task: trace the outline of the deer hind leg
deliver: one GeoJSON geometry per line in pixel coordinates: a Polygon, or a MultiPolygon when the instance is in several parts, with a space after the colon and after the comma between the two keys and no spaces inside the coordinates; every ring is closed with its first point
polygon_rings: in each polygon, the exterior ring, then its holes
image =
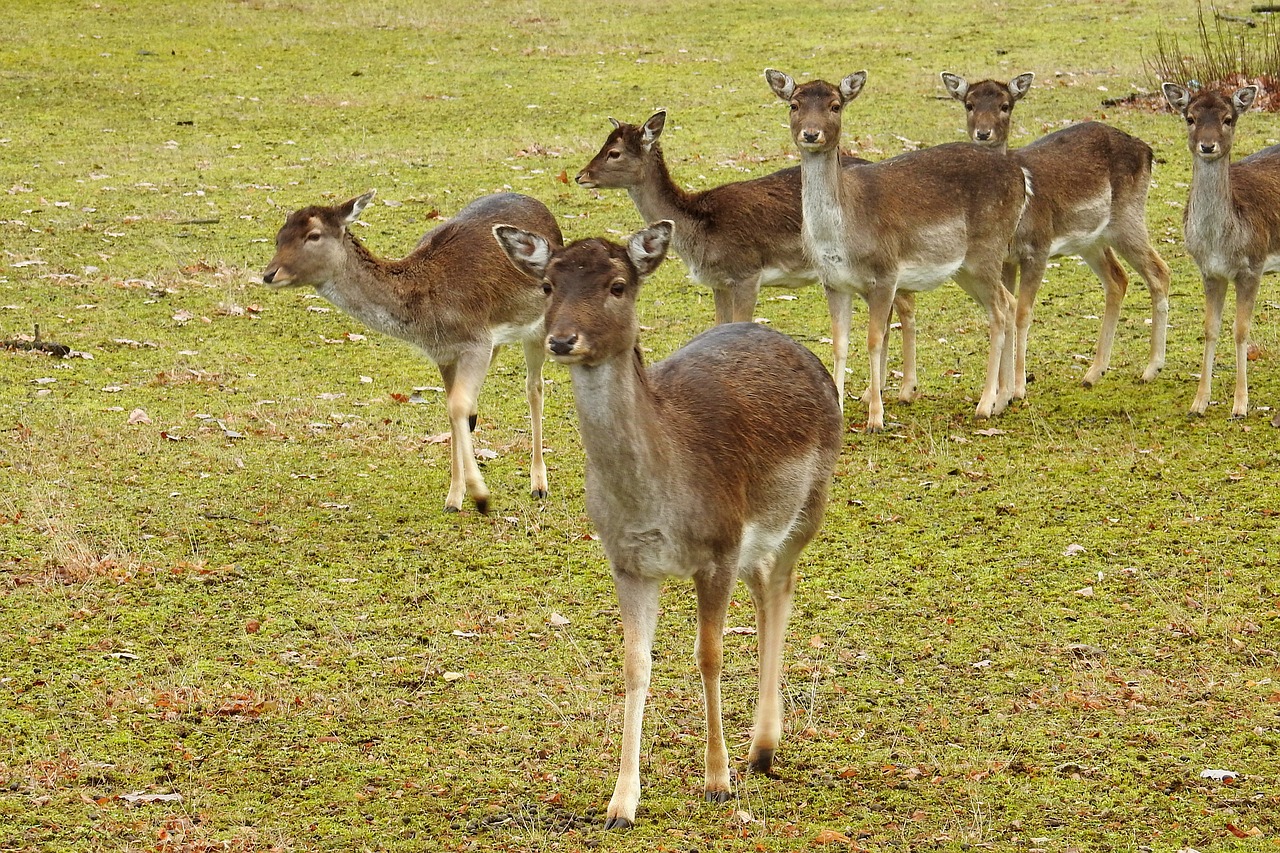
{"type": "Polygon", "coordinates": [[[1144,219],[1140,219],[1131,229],[1132,237],[1119,240],[1115,243],[1115,249],[1138,273],[1147,286],[1152,302],[1150,351],[1148,363],[1141,375],[1141,382],[1152,382],[1165,365],[1169,306],[1170,271],[1165,261],[1150,245],[1144,219]]]}
{"type": "Polygon", "coordinates": [[[1081,256],[1102,282],[1104,293],[1104,308],[1100,334],[1093,362],[1082,380],[1082,385],[1087,388],[1095,387],[1109,367],[1110,359],[1121,310],[1128,284],[1127,276],[1111,246],[1107,246],[1098,252],[1095,247],[1081,256]]]}
{"type": "Polygon", "coordinates": [[[657,616],[660,585],[657,581],[633,576],[616,569],[613,574],[618,598],[623,629],[625,697],[620,767],[614,790],[606,812],[605,829],[627,828],[634,825],[641,789],[639,774],[643,712],[650,683],[652,645],[657,616]]]}
{"type": "Polygon", "coordinates": [[[1222,315],[1227,284],[1226,278],[1219,276],[1210,277],[1206,276],[1204,280],[1205,306],[1204,331],[1205,345],[1201,376],[1195,397],[1190,410],[1192,415],[1204,415],[1211,397],[1212,375],[1217,342],[1220,335],[1222,315]]]}
{"type": "Polygon", "coordinates": [[[450,487],[445,506],[446,513],[461,511],[464,495],[470,495],[480,513],[487,513],[489,494],[475,457],[471,431],[477,409],[479,394],[492,354],[490,349],[466,351],[454,364],[440,368],[446,389],[446,406],[450,423],[451,439],[451,466],[450,487]]]}
{"type": "Polygon", "coordinates": [[[852,294],[825,288],[825,293],[831,318],[833,349],[833,375],[842,414],[844,407],[844,391],[852,313],[852,294]]]}
{"type": "Polygon", "coordinates": [[[523,341],[524,356],[526,364],[526,394],[530,412],[531,424],[531,461],[530,465],[531,495],[537,499],[545,499],[549,493],[547,472],[543,456],[542,422],[543,418],[543,390],[542,371],[546,356],[545,346],[541,335],[536,339],[523,341]]]}
{"type": "Polygon", "coordinates": [[[695,581],[698,596],[697,631],[695,654],[703,685],[707,735],[704,758],[705,776],[704,796],[708,802],[727,802],[732,795],[727,751],[723,734],[721,691],[721,677],[723,665],[723,638],[725,621],[735,573],[724,569],[696,576],[695,581]]]}
{"type": "Polygon", "coordinates": [[[735,298],[732,282],[727,286],[717,287],[712,289],[716,325],[724,324],[732,322],[735,308],[735,298]]]}
{"type": "Polygon", "coordinates": [[[730,322],[752,322],[759,296],[760,284],[760,278],[758,274],[732,283],[732,310],[730,322]]]}
{"type": "Polygon", "coordinates": [[[1236,313],[1233,327],[1236,361],[1236,376],[1232,414],[1232,418],[1244,418],[1248,412],[1248,389],[1247,385],[1248,341],[1252,316],[1260,283],[1260,277],[1242,275],[1236,279],[1236,313]]]}

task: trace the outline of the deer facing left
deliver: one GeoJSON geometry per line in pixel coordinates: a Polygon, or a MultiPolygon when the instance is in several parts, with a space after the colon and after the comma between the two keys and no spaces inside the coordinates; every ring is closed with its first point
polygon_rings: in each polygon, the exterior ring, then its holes
{"type": "Polygon", "coordinates": [[[514,193],[500,193],[477,199],[451,219],[428,232],[409,255],[396,261],[375,257],[349,231],[373,198],[374,190],[338,205],[306,207],[291,214],[276,236],[276,253],[262,274],[264,283],[274,289],[307,285],[344,312],[373,329],[411,343],[438,366],[443,380],[451,435],[451,473],[445,511],[459,512],[467,495],[481,512],[487,512],[489,493],[475,458],[471,433],[476,427],[479,391],[498,347],[518,343],[523,349],[527,369],[526,392],[531,418],[531,494],[538,499],[548,494],[547,474],[542,451],[542,388],[544,295],[539,286],[514,269],[494,242],[491,229],[500,222],[537,230],[559,244],[562,239],[556,220],[540,201],[514,193]]]}

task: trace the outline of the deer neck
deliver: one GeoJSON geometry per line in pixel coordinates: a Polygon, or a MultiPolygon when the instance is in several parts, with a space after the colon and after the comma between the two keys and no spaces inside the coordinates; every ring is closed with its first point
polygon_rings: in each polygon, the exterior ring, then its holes
{"type": "Polygon", "coordinates": [[[401,279],[397,272],[403,265],[403,261],[383,261],[376,257],[353,236],[348,234],[344,244],[344,257],[340,268],[325,282],[317,287],[317,293],[345,313],[359,320],[377,331],[403,338],[412,319],[407,307],[401,279]]]}
{"type": "Polygon", "coordinates": [[[828,151],[814,152],[800,150],[802,189],[802,218],[805,246],[812,262],[823,272],[829,268],[844,266],[847,260],[845,248],[846,236],[845,211],[855,209],[848,206],[848,197],[854,190],[844,182],[837,147],[828,151]]]}
{"type": "Polygon", "coordinates": [[[1211,253],[1221,250],[1230,251],[1229,245],[1236,233],[1238,225],[1232,199],[1230,176],[1230,161],[1229,154],[1207,163],[1198,157],[1193,157],[1192,179],[1186,212],[1186,236],[1189,249],[1211,253]]]}
{"type": "Polygon", "coordinates": [[[683,226],[691,217],[688,202],[689,194],[678,186],[671,177],[660,148],[655,144],[646,160],[643,180],[628,188],[628,193],[638,211],[647,223],[668,219],[675,223],[675,234],[681,234],[686,230],[683,226]]]}
{"type": "Polygon", "coordinates": [[[570,371],[584,449],[587,455],[589,476],[609,493],[639,495],[662,479],[669,455],[663,436],[662,423],[640,351],[636,349],[597,365],[572,365],[570,371]]]}

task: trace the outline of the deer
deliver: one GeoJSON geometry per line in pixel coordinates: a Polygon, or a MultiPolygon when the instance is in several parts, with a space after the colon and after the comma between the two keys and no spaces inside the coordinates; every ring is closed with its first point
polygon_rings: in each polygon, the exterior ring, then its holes
{"type": "Polygon", "coordinates": [[[1108,368],[1128,279],[1116,256],[1123,257],[1145,281],[1152,301],[1149,358],[1138,380],[1144,384],[1153,381],[1164,367],[1168,324],[1170,272],[1165,260],[1151,247],[1146,221],[1146,206],[1154,158],[1150,145],[1107,124],[1090,121],[1069,126],[1010,152],[1008,145],[1013,108],[1030,90],[1035,74],[1023,73],[1006,83],[988,79],[971,84],[958,75],[943,71],[942,80],[950,96],[965,106],[968,137],[975,143],[1006,154],[1029,172],[1035,189],[1015,239],[1013,253],[1003,273],[1006,287],[1017,293],[1015,377],[1014,398],[1026,398],[1028,340],[1036,298],[1051,256],[1079,255],[1100,280],[1104,293],[1104,310],[1095,355],[1081,382],[1086,389],[1096,386],[1108,368]]]}
{"type": "MultiPolygon", "coordinates": [[[[693,279],[713,290],[716,324],[752,320],[761,286],[795,288],[818,284],[819,277],[805,253],[801,232],[801,179],[799,167],[789,167],[758,178],[728,183],[692,193],[674,183],[659,144],[668,113],[660,109],[638,126],[609,119],[613,127],[599,151],[574,179],[578,185],[590,189],[625,189],[645,222],[669,220],[675,224],[672,248],[685,262],[693,279]]],[[[918,389],[915,354],[915,295],[903,292],[893,303],[902,327],[904,365],[899,400],[910,403],[918,389]]],[[[855,167],[870,162],[864,159],[841,154],[842,167],[855,167]]]]}
{"type": "Polygon", "coordinates": [[[490,233],[496,223],[514,223],[539,231],[558,243],[562,239],[555,218],[540,201],[516,193],[502,193],[481,197],[423,236],[411,254],[399,260],[378,259],[349,231],[376,194],[372,190],[335,206],[309,206],[291,213],[277,234],[275,255],[263,272],[262,281],[272,289],[309,286],[335,306],[375,330],[410,343],[438,366],[443,381],[451,442],[451,469],[445,511],[459,512],[467,495],[482,514],[488,512],[489,494],[475,456],[471,433],[477,426],[479,391],[500,346],[517,343],[523,348],[526,367],[526,393],[531,419],[531,495],[540,499],[549,495],[542,443],[542,392],[544,294],[509,263],[490,233]]]}
{"type": "Polygon", "coordinates": [[[989,344],[986,375],[975,416],[985,419],[1004,411],[1012,397],[1014,318],[1012,299],[1002,283],[1002,267],[1031,189],[1029,175],[1012,160],[983,147],[957,143],[919,150],[853,169],[839,169],[838,152],[843,108],[863,90],[866,71],[847,75],[837,86],[821,80],[800,84],[783,72],[767,68],[765,76],[774,93],[790,106],[790,132],[801,159],[803,236],[807,252],[829,294],[833,330],[835,377],[843,399],[843,375],[847,354],[853,294],[862,297],[869,309],[868,345],[871,374],[866,428],[869,433],[883,430],[883,356],[892,302],[899,291],[916,292],[932,290],[951,278],[983,308],[988,318],[989,344]]]}
{"type": "MultiPolygon", "coordinates": [[[[1192,164],[1192,178],[1184,218],[1185,243],[1202,276],[1205,297],[1204,356],[1198,388],[1190,409],[1192,415],[1203,416],[1210,402],[1216,345],[1219,338],[1228,279],[1234,282],[1236,307],[1233,329],[1237,372],[1231,417],[1244,419],[1248,413],[1248,340],[1253,311],[1263,275],[1280,269],[1280,145],[1269,147],[1232,163],[1231,156],[1237,122],[1254,104],[1259,91],[1257,86],[1244,86],[1228,96],[1208,89],[1193,93],[1175,83],[1165,82],[1161,87],[1167,103],[1186,120],[1192,164]]],[[[1280,411],[1270,423],[1280,428],[1280,411]]]]}
{"type": "Polygon", "coordinates": [[[692,580],[697,602],[696,659],[702,680],[707,724],[704,797],[709,802],[727,802],[733,793],[722,722],[720,684],[726,616],[738,577],[749,587],[757,622],[760,686],[747,762],[754,771],[770,773],[781,737],[781,659],[801,551],[819,530],[843,436],[843,422],[832,378],[815,354],[779,332],[751,322],[715,325],[662,361],[646,367],[640,346],[636,301],[642,283],[662,262],[672,241],[673,223],[661,220],[633,234],[623,244],[592,237],[560,248],[545,234],[502,225],[493,232],[514,264],[546,291],[546,347],[552,360],[568,366],[586,459],[586,503],[611,567],[623,630],[625,698],[619,774],[606,812],[606,829],[633,827],[640,797],[641,734],[661,585],[665,577],[692,580]]]}

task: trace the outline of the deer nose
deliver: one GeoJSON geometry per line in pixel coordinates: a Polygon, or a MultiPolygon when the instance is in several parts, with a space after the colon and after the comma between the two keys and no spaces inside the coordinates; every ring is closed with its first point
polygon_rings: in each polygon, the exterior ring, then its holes
{"type": "Polygon", "coordinates": [[[269,268],[263,273],[262,281],[266,284],[272,284],[277,270],[269,268]]]}
{"type": "Polygon", "coordinates": [[[819,142],[821,137],[821,132],[817,130],[806,129],[801,132],[802,139],[805,143],[814,144],[819,142]]]}
{"type": "Polygon", "coordinates": [[[576,333],[565,336],[548,335],[547,340],[547,348],[553,354],[562,356],[571,354],[578,340],[576,333]]]}
{"type": "Polygon", "coordinates": [[[979,130],[975,132],[975,136],[978,141],[989,141],[992,135],[992,131],[988,130],[979,130]]]}
{"type": "Polygon", "coordinates": [[[1218,147],[1216,143],[1201,143],[1199,147],[1201,154],[1212,154],[1216,152],[1218,147]]]}
{"type": "Polygon", "coordinates": [[[585,169],[575,176],[575,182],[580,185],[586,185],[590,180],[585,169]]]}

